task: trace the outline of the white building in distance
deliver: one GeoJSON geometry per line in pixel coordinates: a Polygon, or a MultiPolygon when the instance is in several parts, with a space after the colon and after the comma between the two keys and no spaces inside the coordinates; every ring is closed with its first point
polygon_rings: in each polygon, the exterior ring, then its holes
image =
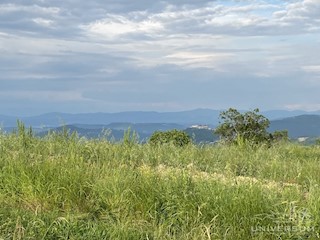
{"type": "Polygon", "coordinates": [[[190,126],[190,128],[201,129],[205,129],[210,130],[211,128],[207,125],[194,125],[190,126]]]}

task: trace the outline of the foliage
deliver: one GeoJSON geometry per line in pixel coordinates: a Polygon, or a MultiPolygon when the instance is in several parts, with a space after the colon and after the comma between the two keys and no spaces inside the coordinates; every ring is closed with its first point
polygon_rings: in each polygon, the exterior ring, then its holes
{"type": "Polygon", "coordinates": [[[226,111],[222,111],[220,114],[220,119],[224,122],[220,122],[220,125],[216,128],[215,133],[220,135],[225,142],[231,143],[235,143],[240,140],[243,141],[247,141],[251,143],[258,143],[266,141],[269,139],[269,135],[267,129],[270,123],[268,119],[259,113],[259,109],[255,109],[251,111],[242,114],[238,110],[231,108],[226,111]]]}
{"type": "Polygon", "coordinates": [[[228,143],[235,143],[241,145],[248,143],[252,144],[266,143],[269,145],[273,143],[285,142],[289,140],[288,131],[286,130],[276,131],[269,134],[267,130],[271,122],[267,118],[260,114],[259,113],[259,109],[255,109],[252,111],[241,113],[235,109],[231,108],[226,111],[221,112],[220,118],[223,122],[216,128],[215,133],[220,135],[223,140],[228,143]]]}
{"type": "Polygon", "coordinates": [[[123,143],[128,146],[132,146],[139,143],[139,138],[138,134],[134,131],[131,130],[131,128],[127,128],[129,129],[125,131],[124,130],[123,143]]]}
{"type": "Polygon", "coordinates": [[[277,131],[273,132],[270,136],[272,140],[272,141],[276,142],[285,141],[285,142],[289,140],[288,132],[287,130],[283,130],[281,131],[277,131]]]}
{"type": "Polygon", "coordinates": [[[150,138],[149,141],[151,144],[160,145],[169,143],[173,143],[175,146],[179,146],[181,147],[187,145],[191,143],[191,139],[189,135],[183,131],[175,130],[172,130],[168,131],[163,131],[165,132],[158,131],[154,132],[150,138]]]}

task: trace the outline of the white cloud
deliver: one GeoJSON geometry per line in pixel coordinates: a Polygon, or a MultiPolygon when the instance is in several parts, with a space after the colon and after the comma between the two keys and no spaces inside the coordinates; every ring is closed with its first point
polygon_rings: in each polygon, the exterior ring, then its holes
{"type": "Polygon", "coordinates": [[[77,101],[88,100],[84,98],[83,99],[81,92],[75,91],[8,91],[4,92],[0,92],[0,98],[14,99],[21,100],[34,100],[41,101],[56,102],[77,101]]]}
{"type": "Polygon", "coordinates": [[[294,23],[301,23],[299,24],[307,23],[311,25],[312,25],[320,19],[320,1],[318,0],[302,0],[304,1],[299,1],[294,3],[288,4],[284,10],[278,11],[274,13],[275,18],[279,20],[284,22],[293,24],[294,23]]]}
{"type": "Polygon", "coordinates": [[[196,34],[225,35],[256,36],[298,34],[310,31],[316,31],[320,30],[318,24],[315,24],[320,15],[320,1],[306,0],[298,3],[286,4],[266,4],[262,2],[255,2],[242,5],[229,6],[212,2],[204,6],[197,6],[193,5],[188,7],[184,6],[180,7],[174,6],[170,6],[159,12],[150,12],[146,11],[134,12],[127,14],[109,14],[106,18],[95,21],[83,26],[83,29],[89,33],[86,34],[97,34],[104,37],[115,37],[133,33],[145,35],[146,34],[158,34],[162,36],[169,36],[173,34],[196,34]]]}
{"type": "Polygon", "coordinates": [[[316,73],[320,73],[320,65],[315,65],[313,66],[303,66],[302,69],[307,72],[316,73]]]}
{"type": "Polygon", "coordinates": [[[147,18],[140,21],[135,21],[128,18],[124,16],[116,15],[109,15],[104,19],[96,21],[87,25],[81,27],[86,30],[92,34],[99,35],[105,38],[111,38],[116,37],[120,35],[132,33],[141,33],[146,34],[151,33],[155,33],[162,30],[163,28],[161,23],[147,18]]]}
{"type": "Polygon", "coordinates": [[[178,52],[165,56],[165,62],[170,63],[193,68],[204,67],[214,69],[217,71],[222,70],[218,68],[220,64],[229,60],[234,56],[234,54],[228,53],[198,52],[178,52]]]}
{"type": "Polygon", "coordinates": [[[54,23],[54,21],[48,19],[40,18],[34,18],[33,21],[34,22],[39,25],[45,27],[51,27],[54,23]]]}
{"type": "Polygon", "coordinates": [[[36,14],[43,14],[56,15],[60,13],[60,8],[56,7],[42,7],[38,5],[34,5],[26,6],[28,5],[9,4],[0,4],[0,14],[5,14],[19,12],[28,12],[36,14]]]}
{"type": "MultiPolygon", "coordinates": [[[[320,108],[320,103],[297,103],[295,104],[290,104],[284,105],[284,108],[290,110],[300,110],[302,109],[308,111],[318,111],[320,108]]],[[[303,99],[302,101],[304,101],[303,99]]]]}
{"type": "Polygon", "coordinates": [[[10,35],[4,32],[0,32],[0,36],[3,37],[9,37],[10,35]]]}

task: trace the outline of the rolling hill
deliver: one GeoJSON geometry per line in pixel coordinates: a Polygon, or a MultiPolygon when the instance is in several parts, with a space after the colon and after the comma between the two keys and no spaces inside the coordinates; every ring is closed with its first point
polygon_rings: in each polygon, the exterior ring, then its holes
{"type": "Polygon", "coordinates": [[[284,130],[284,129],[288,130],[289,136],[290,138],[307,137],[320,137],[320,116],[318,115],[299,115],[301,116],[297,116],[278,120],[272,120],[270,126],[269,131],[284,130]]]}

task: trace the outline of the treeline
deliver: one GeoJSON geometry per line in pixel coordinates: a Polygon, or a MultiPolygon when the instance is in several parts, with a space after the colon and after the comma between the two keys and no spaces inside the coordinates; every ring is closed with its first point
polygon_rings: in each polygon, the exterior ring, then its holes
{"type": "MultiPolygon", "coordinates": [[[[259,109],[242,113],[232,107],[227,110],[221,112],[219,118],[220,118],[219,125],[214,130],[190,128],[183,130],[156,131],[148,138],[139,139],[139,134],[136,132],[129,129],[127,131],[123,131],[123,137],[120,141],[128,141],[128,139],[133,138],[136,143],[149,143],[154,145],[161,144],[173,144],[177,146],[182,146],[194,143],[196,144],[201,143],[239,144],[243,144],[244,143],[253,145],[260,144],[265,144],[270,145],[277,142],[284,141],[289,141],[288,130],[276,131],[272,133],[268,132],[270,121],[264,115],[260,114],[259,109]]],[[[58,132],[65,136],[73,134],[83,136],[81,133],[74,129],[69,129],[66,127],[61,127],[58,132]]],[[[112,131],[105,130],[100,136],[100,138],[108,138],[116,142],[116,138],[112,138],[112,131]]],[[[21,132],[25,132],[25,127],[23,123],[18,121],[18,127],[16,131],[21,132]]],[[[28,128],[28,134],[33,134],[32,128],[28,128]]],[[[46,134],[53,134],[50,131],[46,134]]]]}
{"type": "MultiPolygon", "coordinates": [[[[253,145],[260,144],[266,144],[270,145],[277,142],[289,140],[288,131],[284,130],[271,133],[267,132],[271,122],[264,116],[259,113],[259,109],[255,109],[241,114],[238,110],[231,108],[226,111],[222,111],[220,114],[220,121],[218,127],[211,133],[220,137],[219,143],[232,144],[249,144],[253,145]]],[[[178,146],[186,145],[192,143],[192,138],[186,132],[174,130],[173,131],[161,132],[156,132],[151,136],[150,141],[153,144],[162,144],[170,142],[178,146]]]]}

